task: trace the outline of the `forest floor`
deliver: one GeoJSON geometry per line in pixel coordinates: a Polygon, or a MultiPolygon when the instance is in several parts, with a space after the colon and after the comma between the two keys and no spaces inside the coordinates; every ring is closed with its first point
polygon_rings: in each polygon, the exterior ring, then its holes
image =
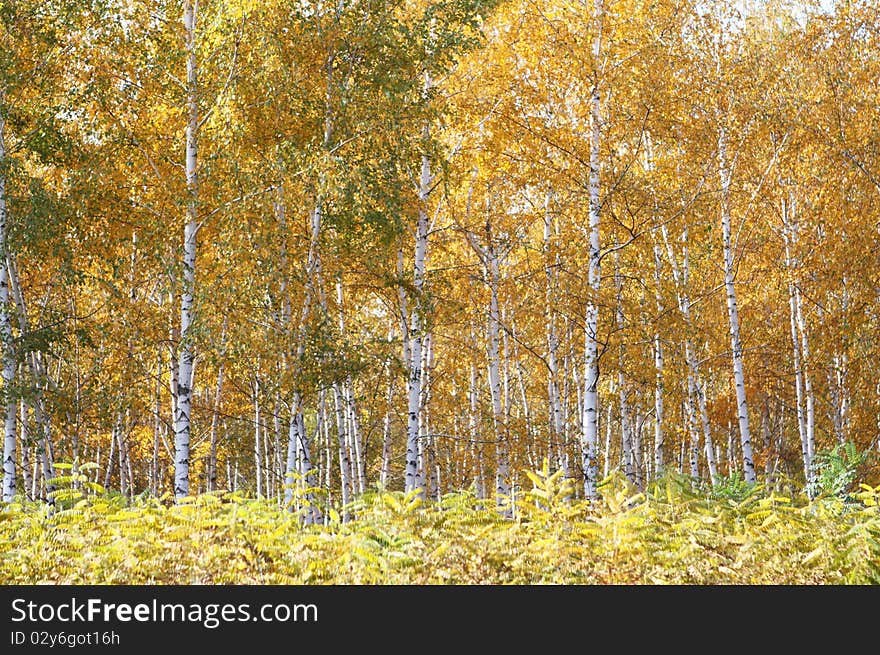
{"type": "Polygon", "coordinates": [[[177,506],[151,499],[131,501],[105,494],[64,496],[67,508],[52,512],[37,503],[15,503],[0,507],[0,583],[147,584],[419,584],[552,583],[575,584],[853,584],[880,583],[880,489],[864,485],[848,498],[826,497],[811,502],[797,494],[786,495],[757,486],[726,494],[696,492],[672,477],[641,494],[620,480],[602,487],[602,498],[592,503],[567,501],[568,489],[558,483],[558,476],[531,475],[536,487],[517,502],[515,518],[507,520],[466,493],[445,496],[440,503],[423,504],[418,499],[391,492],[367,494],[350,508],[350,521],[330,511],[325,525],[303,527],[298,516],[282,510],[273,502],[224,493],[201,495],[177,506]]]}

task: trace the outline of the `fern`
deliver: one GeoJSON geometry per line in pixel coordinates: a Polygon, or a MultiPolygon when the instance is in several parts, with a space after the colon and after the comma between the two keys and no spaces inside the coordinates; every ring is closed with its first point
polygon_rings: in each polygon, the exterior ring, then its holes
{"type": "Polygon", "coordinates": [[[850,501],[855,499],[849,493],[855,481],[858,468],[867,460],[867,453],[860,451],[853,442],[847,441],[828,450],[822,450],[816,453],[814,457],[810,481],[808,485],[808,491],[812,497],[823,496],[832,496],[850,501]]]}

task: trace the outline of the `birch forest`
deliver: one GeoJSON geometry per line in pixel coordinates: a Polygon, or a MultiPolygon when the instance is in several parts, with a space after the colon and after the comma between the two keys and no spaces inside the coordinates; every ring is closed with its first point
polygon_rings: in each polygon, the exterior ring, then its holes
{"type": "Polygon", "coordinates": [[[3,582],[350,582],[875,583],[880,581],[880,204],[880,4],[868,0],[0,0],[0,364],[4,439],[0,545],[3,582]]]}

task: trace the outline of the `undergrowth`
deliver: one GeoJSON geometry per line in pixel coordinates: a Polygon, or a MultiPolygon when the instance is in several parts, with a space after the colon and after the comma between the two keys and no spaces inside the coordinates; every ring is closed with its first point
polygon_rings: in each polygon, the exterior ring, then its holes
{"type": "Polygon", "coordinates": [[[863,486],[846,500],[830,494],[813,500],[798,494],[786,494],[757,485],[745,488],[738,479],[715,493],[693,488],[687,479],[669,475],[642,493],[615,475],[600,486],[601,497],[592,503],[571,500],[571,483],[546,469],[529,474],[534,489],[517,499],[515,518],[510,521],[469,493],[450,494],[434,505],[400,493],[372,492],[349,507],[350,522],[342,522],[335,511],[324,526],[303,526],[299,517],[266,500],[255,500],[224,492],[201,495],[176,506],[145,497],[129,502],[96,489],[58,493],[59,508],[53,511],[42,504],[17,502],[0,507],[0,583],[144,584],[197,583],[295,584],[548,583],[797,584],[880,583],[880,487],[863,486]]]}

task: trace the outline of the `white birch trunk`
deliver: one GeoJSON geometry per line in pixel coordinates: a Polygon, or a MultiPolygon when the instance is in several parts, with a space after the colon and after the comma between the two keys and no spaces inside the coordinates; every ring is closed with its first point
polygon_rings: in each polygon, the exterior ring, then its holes
{"type": "MultiPolygon", "coordinates": [[[[621,447],[624,474],[628,481],[635,484],[636,480],[633,450],[633,436],[630,423],[629,400],[629,388],[624,370],[626,355],[625,340],[621,335],[618,354],[618,389],[620,413],[621,447]]],[[[625,319],[622,307],[622,278],[620,270],[620,262],[619,251],[615,251],[615,265],[614,280],[616,292],[616,303],[615,318],[618,332],[622,334],[625,327],[625,319]]]]}
{"type": "MultiPolygon", "coordinates": [[[[284,480],[285,484],[284,502],[289,511],[296,511],[294,492],[298,485],[311,486],[310,476],[313,469],[302,413],[302,393],[297,387],[306,345],[306,338],[312,305],[318,293],[318,274],[320,263],[320,241],[322,214],[320,201],[309,215],[309,247],[306,261],[304,298],[302,303],[294,361],[294,388],[290,403],[289,428],[284,480]]],[[[303,518],[307,524],[320,522],[321,516],[314,502],[314,496],[310,491],[304,497],[310,508],[303,518]]],[[[286,302],[283,306],[285,329],[290,329],[289,306],[286,302]]],[[[286,214],[283,210],[283,204],[279,203],[278,207],[280,224],[286,228],[286,214]]],[[[325,126],[325,145],[329,143],[331,126],[328,116],[325,126]]],[[[325,478],[329,485],[330,459],[328,441],[326,461],[327,469],[325,478]]],[[[324,414],[324,396],[321,390],[319,417],[319,425],[324,414]]],[[[320,436],[320,426],[316,431],[316,441],[320,436]]]]}
{"type": "Polygon", "coordinates": [[[468,419],[469,435],[472,443],[472,447],[476,452],[475,493],[476,498],[485,499],[485,484],[483,470],[483,452],[481,436],[479,432],[479,400],[478,373],[476,364],[472,363],[470,368],[469,391],[469,410],[468,419]]]}
{"type": "Polygon", "coordinates": [[[2,347],[2,365],[4,422],[3,475],[2,501],[11,502],[16,494],[16,424],[17,404],[13,388],[15,381],[16,364],[10,310],[11,303],[8,260],[8,213],[6,201],[6,191],[5,168],[6,162],[5,139],[5,118],[0,112],[0,347],[2,347]]]}
{"type": "Polygon", "coordinates": [[[348,509],[351,499],[351,465],[346,441],[345,420],[345,402],[338,383],[333,384],[334,403],[338,444],[338,452],[340,476],[341,503],[343,510],[343,520],[348,521],[348,509]]]}
{"type": "Polygon", "coordinates": [[[798,337],[798,308],[797,289],[794,278],[794,263],[791,252],[794,239],[794,234],[788,216],[789,205],[783,198],[782,209],[784,229],[785,261],[789,279],[788,286],[790,323],[790,333],[792,344],[793,363],[795,379],[796,407],[796,413],[798,429],[801,444],[802,460],[806,482],[810,482],[811,461],[809,449],[807,442],[806,415],[804,408],[804,387],[801,351],[801,343],[798,337]]]}
{"type": "Polygon", "coordinates": [[[633,425],[630,436],[633,454],[634,483],[637,488],[643,488],[645,471],[644,467],[643,448],[642,430],[644,426],[644,419],[641,413],[640,405],[641,403],[640,399],[637,395],[636,402],[636,413],[633,419],[633,425]]]}
{"type": "MultiPolygon", "coordinates": [[[[383,421],[382,467],[380,473],[380,488],[387,489],[391,476],[392,446],[392,420],[394,397],[394,378],[392,370],[390,356],[385,363],[385,371],[388,379],[388,383],[386,397],[386,409],[383,421]]],[[[388,337],[389,344],[393,338],[393,328],[389,328],[388,337]]]]}
{"type": "Polygon", "coordinates": [[[803,301],[799,289],[795,286],[796,317],[801,339],[801,351],[802,359],[801,363],[803,374],[806,409],[805,435],[806,441],[806,450],[808,457],[807,480],[811,482],[813,477],[812,462],[815,452],[815,402],[809,370],[809,344],[806,323],[803,314],[803,301]]]}
{"type": "MultiPolygon", "coordinates": [[[[664,367],[664,359],[662,343],[659,330],[655,330],[654,336],[655,393],[654,403],[655,407],[654,418],[654,478],[658,477],[663,474],[664,460],[664,431],[663,427],[664,411],[664,381],[663,377],[664,367]]],[[[661,254],[659,244],[654,243],[655,277],[655,296],[658,318],[658,324],[664,310],[661,285],[661,254]]]]}
{"type": "Polygon", "coordinates": [[[220,359],[218,366],[217,377],[213,402],[212,418],[209,439],[209,453],[207,483],[208,492],[216,490],[217,474],[217,440],[222,392],[224,377],[224,372],[226,349],[227,318],[224,318],[221,334],[220,359]]]}
{"type": "Polygon", "coordinates": [[[439,478],[437,474],[437,459],[433,439],[431,435],[429,410],[431,394],[431,374],[433,367],[433,340],[431,332],[427,332],[424,337],[423,350],[421,395],[420,406],[420,469],[424,472],[427,497],[439,500],[439,478]]]}
{"type": "Polygon", "coordinates": [[[710,482],[713,486],[717,484],[718,480],[718,474],[716,458],[716,452],[711,434],[711,428],[709,420],[706,402],[705,385],[698,378],[696,381],[696,390],[698,403],[702,425],[704,445],[710,482]]]}
{"type": "Polygon", "coordinates": [[[33,495],[32,488],[33,484],[30,459],[31,446],[30,443],[28,418],[29,410],[28,405],[23,399],[20,404],[20,431],[21,457],[21,464],[24,489],[24,495],[29,500],[33,500],[33,495]]]}
{"type": "Polygon", "coordinates": [[[186,128],[186,184],[188,196],[183,251],[183,282],[181,292],[181,316],[179,338],[179,361],[177,398],[175,420],[175,499],[181,499],[189,494],[189,482],[193,363],[194,353],[190,331],[193,320],[196,255],[196,241],[198,201],[197,155],[199,122],[196,48],[197,0],[184,0],[184,22],[187,58],[187,96],[188,122],[186,128]]]}
{"type": "Polygon", "coordinates": [[[755,483],[756,475],[753,455],[744,377],[743,352],[736,292],[734,280],[734,256],[731,238],[730,193],[730,171],[727,159],[727,128],[722,124],[719,129],[718,150],[719,173],[721,189],[721,211],[724,269],[724,281],[728,311],[739,429],[743,463],[744,478],[747,483],[755,483]]]}
{"type": "Polygon", "coordinates": [[[256,485],[256,496],[259,500],[263,495],[263,485],[261,447],[261,418],[260,395],[260,389],[259,378],[255,377],[253,386],[254,426],[254,458],[256,485]]]}
{"type": "Polygon", "coordinates": [[[498,295],[498,290],[500,273],[497,253],[491,241],[490,235],[490,244],[486,251],[490,288],[490,301],[488,331],[488,365],[489,385],[493,411],[493,424],[496,447],[496,506],[507,516],[510,512],[509,462],[506,439],[506,424],[502,402],[500,343],[500,313],[498,295]]]}
{"type": "Polygon", "coordinates": [[[409,312],[407,294],[404,284],[405,278],[404,254],[401,247],[397,252],[397,257],[396,270],[399,283],[397,288],[399,305],[399,324],[401,336],[401,344],[402,348],[401,355],[403,364],[408,369],[411,358],[411,350],[409,336],[409,312]]]}
{"type": "Polygon", "coordinates": [[[591,294],[588,300],[585,315],[585,354],[582,420],[582,462],[584,493],[586,498],[591,499],[597,496],[597,480],[598,406],[599,357],[598,346],[598,293],[600,289],[600,265],[601,261],[600,244],[600,146],[601,130],[600,61],[603,15],[603,0],[594,0],[593,16],[595,27],[593,46],[594,76],[591,97],[591,127],[589,173],[589,221],[590,239],[588,269],[588,283],[591,294]]]}
{"type": "MultiPolygon", "coordinates": [[[[419,467],[419,422],[422,374],[421,369],[424,311],[423,295],[428,239],[427,203],[432,180],[429,155],[425,152],[422,156],[419,186],[419,204],[416,233],[413,273],[414,306],[411,315],[409,333],[410,353],[408,383],[407,432],[405,479],[405,489],[406,493],[415,492],[424,497],[424,473],[419,467]]],[[[430,127],[426,124],[423,129],[422,140],[427,147],[430,137],[430,127]]]]}
{"type": "Polygon", "coordinates": [[[159,446],[162,430],[161,407],[162,367],[162,357],[161,350],[158,350],[156,360],[155,382],[154,393],[154,418],[152,452],[150,474],[150,489],[153,496],[157,498],[159,489],[159,446]]]}
{"type": "MultiPolygon", "coordinates": [[[[699,430],[697,423],[696,407],[695,406],[697,394],[693,371],[689,367],[687,375],[687,387],[685,395],[685,405],[688,427],[688,431],[691,441],[691,446],[689,452],[689,467],[690,476],[695,480],[699,478],[699,430]]],[[[685,344],[686,354],[686,359],[690,358],[688,351],[690,347],[687,340],[685,344]]]]}
{"type": "Polygon", "coordinates": [[[612,441],[613,431],[612,427],[613,411],[612,403],[609,402],[606,413],[605,437],[603,453],[603,478],[608,478],[611,470],[611,463],[612,441]]]}
{"type": "MultiPolygon", "coordinates": [[[[558,466],[564,470],[564,477],[570,478],[571,465],[569,444],[572,440],[572,434],[580,435],[582,431],[580,425],[581,413],[577,398],[580,394],[580,386],[576,380],[571,385],[572,377],[576,377],[577,365],[573,363],[573,357],[569,350],[562,358],[561,384],[560,395],[560,404],[562,411],[562,428],[561,439],[558,450],[558,466]],[[572,385],[575,389],[576,394],[574,411],[572,411],[571,394],[572,385]],[[572,423],[572,414],[576,418],[572,423]]],[[[566,327],[566,342],[571,349],[573,331],[570,320],[566,327]]]]}
{"type": "Polygon", "coordinates": [[[113,468],[115,461],[116,444],[117,440],[116,435],[116,425],[114,422],[114,426],[111,432],[110,447],[105,474],[103,486],[105,490],[109,490],[109,487],[113,468]]]}
{"type": "Polygon", "coordinates": [[[546,309],[547,349],[548,381],[548,395],[550,434],[548,441],[548,461],[554,461],[554,449],[560,450],[563,439],[563,413],[560,399],[559,380],[559,364],[558,360],[559,340],[552,306],[557,288],[559,258],[558,254],[552,262],[549,255],[552,233],[552,220],[551,207],[553,196],[552,192],[548,192],[545,202],[544,227],[544,248],[546,272],[545,304],[546,309]]]}
{"type": "Polygon", "coordinates": [[[365,464],[363,456],[362,434],[360,426],[360,420],[357,408],[354,392],[354,386],[352,378],[349,376],[344,384],[344,388],[348,418],[348,422],[350,427],[349,433],[353,460],[353,471],[357,486],[358,493],[363,494],[366,490],[366,477],[365,464]]]}
{"type": "MultiPolygon", "coordinates": [[[[55,504],[54,498],[49,495],[55,490],[55,486],[48,481],[54,477],[54,450],[51,438],[51,417],[45,407],[45,403],[41,397],[38,404],[37,422],[42,428],[43,432],[41,445],[42,445],[41,459],[43,471],[44,492],[46,501],[51,505],[55,504]]],[[[40,370],[45,371],[45,364],[41,363],[40,370]]]]}

